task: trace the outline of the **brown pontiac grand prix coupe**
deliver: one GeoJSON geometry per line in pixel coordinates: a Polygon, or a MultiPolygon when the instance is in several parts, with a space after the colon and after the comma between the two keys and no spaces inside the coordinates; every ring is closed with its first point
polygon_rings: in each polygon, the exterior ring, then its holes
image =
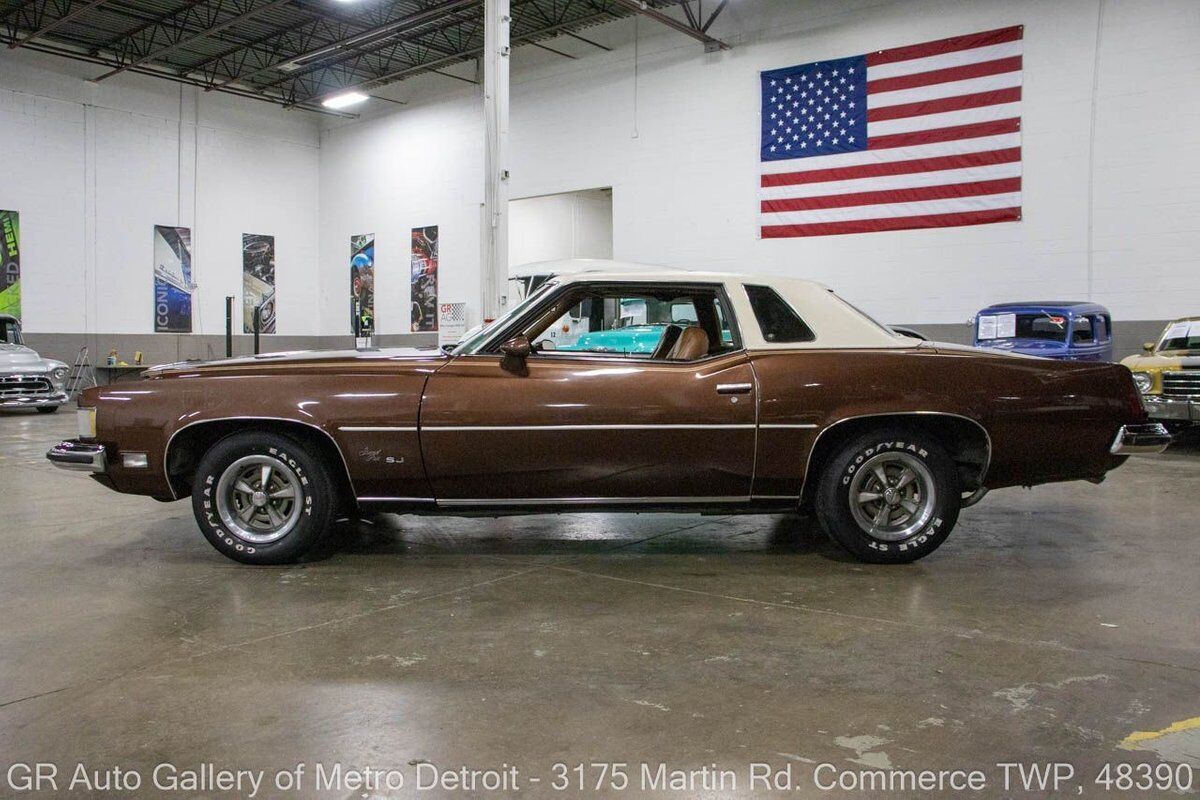
{"type": "Polygon", "coordinates": [[[860,559],[889,563],[913,561],[943,543],[962,509],[993,488],[1082,479],[1098,482],[1133,452],[1159,452],[1171,441],[1162,427],[1148,422],[1129,370],[1119,365],[1052,361],[919,341],[895,334],[819,285],[799,280],[611,266],[609,271],[578,271],[551,279],[501,318],[459,343],[452,351],[391,350],[281,354],[151,368],[140,381],[88,390],[80,399],[80,438],[53,447],[47,457],[59,466],[86,471],[113,490],[170,501],[190,497],[202,532],[217,550],[238,561],[260,564],[296,561],[323,539],[335,517],[373,510],[472,515],[591,510],[640,510],[772,513],[811,507],[828,535],[860,559]]]}

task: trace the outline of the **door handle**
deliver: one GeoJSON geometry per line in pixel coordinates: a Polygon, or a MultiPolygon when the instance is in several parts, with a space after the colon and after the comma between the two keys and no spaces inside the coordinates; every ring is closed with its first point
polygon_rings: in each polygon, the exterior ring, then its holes
{"type": "Polygon", "coordinates": [[[751,392],[752,388],[752,383],[732,383],[730,384],[718,384],[716,388],[717,393],[722,395],[747,394],[751,392]]]}

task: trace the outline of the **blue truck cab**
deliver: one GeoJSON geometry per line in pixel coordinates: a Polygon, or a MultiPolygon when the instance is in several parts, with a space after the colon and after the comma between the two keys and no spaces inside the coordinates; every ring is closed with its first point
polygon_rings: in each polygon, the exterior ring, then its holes
{"type": "Polygon", "coordinates": [[[973,344],[978,347],[1063,360],[1094,361],[1113,361],[1113,332],[1110,312],[1104,307],[1092,302],[1051,302],[1028,302],[995,304],[982,310],[975,316],[973,344]]]}

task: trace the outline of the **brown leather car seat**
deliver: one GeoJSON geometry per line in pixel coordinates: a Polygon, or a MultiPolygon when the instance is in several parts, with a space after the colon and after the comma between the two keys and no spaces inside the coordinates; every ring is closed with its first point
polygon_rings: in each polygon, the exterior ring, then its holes
{"type": "Polygon", "coordinates": [[[667,355],[667,360],[678,361],[687,361],[694,360],[704,357],[709,352],[709,338],[707,333],[701,328],[697,326],[689,326],[683,330],[678,339],[667,355]]]}

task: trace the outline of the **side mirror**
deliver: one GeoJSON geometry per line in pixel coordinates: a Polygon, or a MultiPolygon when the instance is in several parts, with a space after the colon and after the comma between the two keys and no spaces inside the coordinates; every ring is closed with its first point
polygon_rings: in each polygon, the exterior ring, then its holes
{"type": "Polygon", "coordinates": [[[520,334],[501,345],[500,349],[503,354],[508,357],[523,360],[527,359],[530,355],[532,351],[532,346],[528,337],[524,334],[520,334]]]}
{"type": "Polygon", "coordinates": [[[1142,346],[1143,350],[1148,353],[1153,353],[1155,348],[1155,343],[1151,342],[1145,342],[1142,346]]]}

